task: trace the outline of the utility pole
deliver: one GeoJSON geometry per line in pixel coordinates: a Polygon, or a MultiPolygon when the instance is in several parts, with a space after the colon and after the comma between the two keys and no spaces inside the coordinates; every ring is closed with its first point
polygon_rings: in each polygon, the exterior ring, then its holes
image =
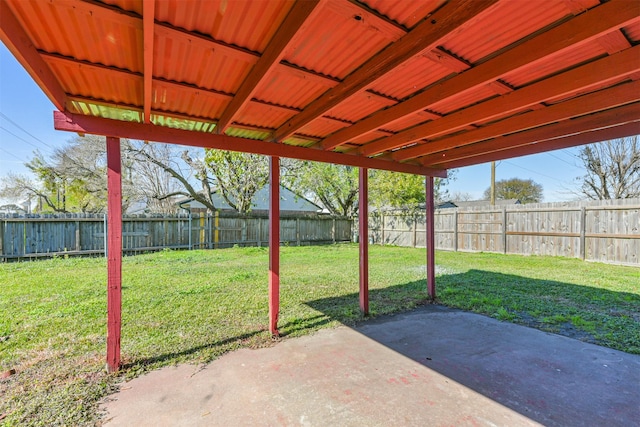
{"type": "Polygon", "coordinates": [[[495,205],[495,196],[496,192],[495,185],[495,179],[496,165],[495,161],[491,161],[491,176],[490,197],[490,205],[493,206],[495,205]]]}

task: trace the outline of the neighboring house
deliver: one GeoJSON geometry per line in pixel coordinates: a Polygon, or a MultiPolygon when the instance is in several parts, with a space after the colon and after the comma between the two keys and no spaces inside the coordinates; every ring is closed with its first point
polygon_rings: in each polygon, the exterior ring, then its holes
{"type": "MultiPolygon", "coordinates": [[[[476,200],[474,201],[448,201],[440,204],[436,206],[437,209],[452,208],[468,208],[485,207],[490,206],[490,200],[476,200]]],[[[518,199],[506,199],[502,200],[496,200],[494,206],[499,206],[514,205],[521,204],[521,201],[518,199]]]]}
{"type": "Polygon", "coordinates": [[[28,205],[24,207],[14,204],[8,204],[0,206],[0,214],[16,214],[23,215],[29,212],[24,208],[28,206],[28,205]]]}
{"type": "MultiPolygon", "coordinates": [[[[280,188],[280,209],[282,213],[322,213],[323,209],[307,199],[294,193],[287,188],[281,185],[280,188]]],[[[267,185],[255,193],[252,203],[252,213],[264,213],[269,211],[269,186],[267,185]]],[[[177,203],[179,207],[193,213],[197,213],[206,211],[205,206],[192,198],[179,200],[177,203]]],[[[215,207],[224,212],[236,212],[216,190],[212,194],[212,199],[215,207]]]]}

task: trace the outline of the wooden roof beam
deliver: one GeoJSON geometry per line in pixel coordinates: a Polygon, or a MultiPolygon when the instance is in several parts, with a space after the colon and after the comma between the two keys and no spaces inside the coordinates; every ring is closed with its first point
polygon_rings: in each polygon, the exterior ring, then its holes
{"type": "Polygon", "coordinates": [[[365,88],[412,57],[427,49],[434,49],[443,38],[496,3],[496,0],[461,0],[454,2],[449,2],[404,36],[368,60],[357,69],[344,79],[342,83],[329,90],[310,104],[299,114],[290,119],[275,132],[271,138],[275,141],[282,141],[302,127],[320,116],[352,95],[365,88]]]}
{"type": "Polygon", "coordinates": [[[472,144],[480,141],[529,129],[612,108],[640,100],[640,81],[632,82],[578,97],[571,100],[541,109],[535,110],[525,114],[517,115],[478,129],[462,133],[424,144],[397,151],[392,154],[393,160],[402,161],[472,144]]]}
{"type": "Polygon", "coordinates": [[[435,103],[448,99],[496,80],[508,73],[530,65],[546,57],[587,42],[634,22],[640,20],[635,2],[622,0],[611,0],[522,43],[491,59],[439,84],[432,85],[422,92],[403,102],[371,115],[348,128],[336,132],[323,140],[323,145],[329,150],[355,137],[384,126],[405,116],[427,108],[435,103]]]}
{"type": "Polygon", "coordinates": [[[143,3],[143,65],[144,69],[143,74],[143,119],[144,123],[150,123],[152,96],[153,65],[154,53],[154,33],[155,1],[147,1],[143,3]]]}
{"type": "Polygon", "coordinates": [[[422,139],[434,138],[442,135],[460,130],[469,124],[489,121],[494,118],[526,108],[530,108],[546,100],[563,96],[567,96],[600,84],[634,74],[640,70],[640,46],[612,55],[522,88],[500,97],[488,100],[433,121],[405,130],[393,136],[376,141],[364,146],[359,150],[360,154],[369,156],[400,147],[422,139]]]}
{"type": "Polygon", "coordinates": [[[629,105],[564,122],[480,143],[472,151],[467,147],[447,153],[443,153],[439,159],[432,159],[432,163],[425,161],[430,167],[455,168],[533,154],[541,152],[565,148],[640,134],[640,107],[637,103],[629,105]]]}
{"type": "Polygon", "coordinates": [[[202,132],[195,132],[156,126],[149,124],[120,121],[89,116],[77,115],[54,111],[54,126],[57,130],[143,140],[234,151],[331,163],[352,166],[386,170],[438,177],[446,177],[446,171],[434,169],[413,164],[405,164],[383,160],[333,152],[329,152],[307,148],[230,136],[222,134],[214,134],[202,132]]]}
{"type": "Polygon", "coordinates": [[[233,98],[225,110],[221,115],[216,133],[223,133],[233,121],[235,117],[238,113],[252,97],[256,90],[267,74],[279,63],[283,56],[285,51],[297,33],[318,7],[320,0],[307,0],[296,2],[268,44],[264,52],[243,82],[233,98]]]}
{"type": "Polygon", "coordinates": [[[64,110],[66,104],[67,96],[65,91],[60,84],[57,78],[47,64],[41,57],[38,51],[12,11],[6,1],[0,1],[0,39],[25,68],[29,74],[43,91],[54,105],[60,110],[64,110]]]}

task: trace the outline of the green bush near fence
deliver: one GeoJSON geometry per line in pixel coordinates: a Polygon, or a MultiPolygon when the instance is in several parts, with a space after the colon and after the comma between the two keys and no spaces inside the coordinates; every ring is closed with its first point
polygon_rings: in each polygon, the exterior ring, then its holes
{"type": "MultiPolygon", "coordinates": [[[[118,382],[152,369],[183,362],[205,363],[240,347],[261,347],[277,344],[268,334],[267,274],[268,256],[267,248],[234,248],[209,251],[165,251],[123,259],[123,325],[122,350],[124,369],[119,375],[107,375],[104,370],[106,315],[106,267],[104,258],[61,258],[30,262],[0,264],[0,373],[14,368],[18,373],[0,381],[0,422],[9,425],[91,425],[99,418],[98,401],[116,389],[118,382]]],[[[617,349],[640,354],[640,269],[583,262],[576,259],[439,252],[437,258],[439,302],[617,349]]],[[[281,248],[281,304],[280,329],[286,339],[341,324],[352,325],[365,320],[358,310],[358,248],[354,244],[281,248]]],[[[370,306],[373,317],[411,309],[427,302],[424,275],[424,249],[371,246],[370,251],[370,306]]]]}

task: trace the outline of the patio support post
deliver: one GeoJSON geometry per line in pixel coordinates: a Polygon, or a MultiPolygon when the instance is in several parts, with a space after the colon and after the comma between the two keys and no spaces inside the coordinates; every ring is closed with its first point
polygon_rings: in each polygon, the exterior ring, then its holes
{"type": "Polygon", "coordinates": [[[368,168],[360,168],[359,171],[359,301],[361,311],[365,314],[369,314],[368,263],[368,174],[368,168]]]}
{"type": "Polygon", "coordinates": [[[426,257],[427,279],[427,287],[429,298],[434,301],[436,297],[435,276],[435,241],[434,194],[434,177],[428,175],[426,178],[426,257]]]}
{"type": "Polygon", "coordinates": [[[279,186],[280,164],[279,157],[271,156],[269,160],[269,179],[270,193],[269,200],[269,330],[275,336],[280,335],[277,328],[279,309],[279,261],[280,239],[280,211],[279,200],[280,202],[279,186]]]}
{"type": "Polygon", "coordinates": [[[120,365],[121,310],[121,288],[122,240],[122,203],[120,138],[107,137],[106,147],[107,159],[107,180],[108,194],[107,217],[107,240],[108,248],[107,263],[108,273],[107,314],[107,372],[114,372],[118,370],[120,365]]]}

